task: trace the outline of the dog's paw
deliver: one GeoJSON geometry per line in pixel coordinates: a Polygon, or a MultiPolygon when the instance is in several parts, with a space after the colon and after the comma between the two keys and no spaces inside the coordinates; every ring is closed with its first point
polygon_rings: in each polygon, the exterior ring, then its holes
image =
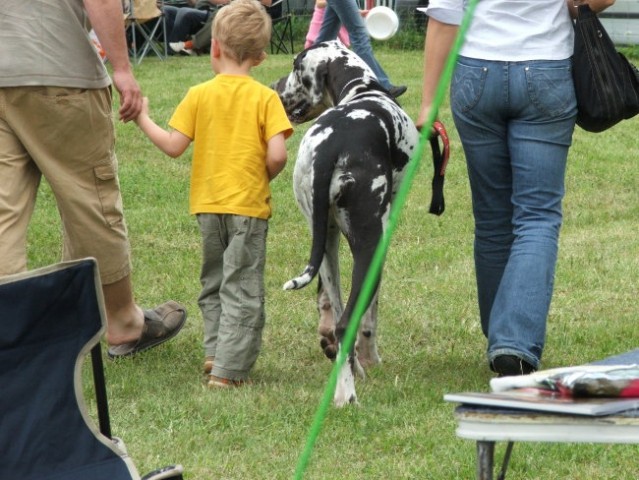
{"type": "Polygon", "coordinates": [[[337,353],[338,346],[335,342],[331,342],[328,338],[322,337],[320,341],[320,345],[325,355],[331,360],[335,360],[337,353]]]}
{"type": "Polygon", "coordinates": [[[334,395],[334,405],[339,408],[349,405],[359,405],[358,402],[355,387],[355,379],[349,362],[345,362],[340,371],[338,378],[334,395]]]}

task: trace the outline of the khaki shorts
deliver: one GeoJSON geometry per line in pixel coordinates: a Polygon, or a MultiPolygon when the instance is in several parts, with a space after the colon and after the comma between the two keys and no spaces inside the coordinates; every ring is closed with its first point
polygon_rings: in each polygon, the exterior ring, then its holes
{"type": "Polygon", "coordinates": [[[102,284],[111,284],[130,274],[130,249],[123,213],[114,146],[115,140],[110,89],[93,90],[52,87],[14,87],[0,89],[0,276],[27,270],[26,247],[27,229],[35,204],[38,187],[42,176],[46,179],[55,196],[63,227],[63,260],[91,257],[97,258],[102,284]]]}

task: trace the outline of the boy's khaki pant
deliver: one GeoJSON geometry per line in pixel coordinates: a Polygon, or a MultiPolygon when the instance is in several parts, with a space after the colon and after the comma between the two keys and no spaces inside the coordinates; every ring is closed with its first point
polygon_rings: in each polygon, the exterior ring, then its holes
{"type": "Polygon", "coordinates": [[[198,302],[204,319],[204,342],[205,356],[215,357],[212,375],[233,380],[245,380],[256,361],[260,350],[265,319],[264,298],[264,272],[268,221],[251,217],[223,214],[198,214],[197,218],[202,236],[203,259],[201,277],[202,290],[198,302]]]}

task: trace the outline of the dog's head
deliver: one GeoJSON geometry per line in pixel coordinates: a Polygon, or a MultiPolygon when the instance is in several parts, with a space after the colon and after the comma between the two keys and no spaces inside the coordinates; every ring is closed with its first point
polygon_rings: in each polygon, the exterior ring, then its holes
{"type": "Polygon", "coordinates": [[[271,86],[279,95],[289,118],[293,123],[300,124],[316,118],[327,109],[347,100],[357,93],[371,89],[384,91],[370,67],[356,54],[337,41],[330,41],[316,44],[301,52],[295,57],[291,73],[275,82],[271,86]]]}

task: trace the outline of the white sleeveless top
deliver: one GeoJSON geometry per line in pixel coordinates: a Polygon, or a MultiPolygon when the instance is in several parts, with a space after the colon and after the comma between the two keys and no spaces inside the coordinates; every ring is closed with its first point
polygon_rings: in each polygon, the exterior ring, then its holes
{"type": "MultiPolygon", "coordinates": [[[[460,55],[468,57],[488,60],[509,61],[542,60],[560,60],[572,57],[574,31],[573,26],[565,0],[478,0],[460,55]]],[[[457,25],[461,24],[464,11],[468,4],[468,0],[430,0],[426,13],[440,22],[457,25]]]]}

